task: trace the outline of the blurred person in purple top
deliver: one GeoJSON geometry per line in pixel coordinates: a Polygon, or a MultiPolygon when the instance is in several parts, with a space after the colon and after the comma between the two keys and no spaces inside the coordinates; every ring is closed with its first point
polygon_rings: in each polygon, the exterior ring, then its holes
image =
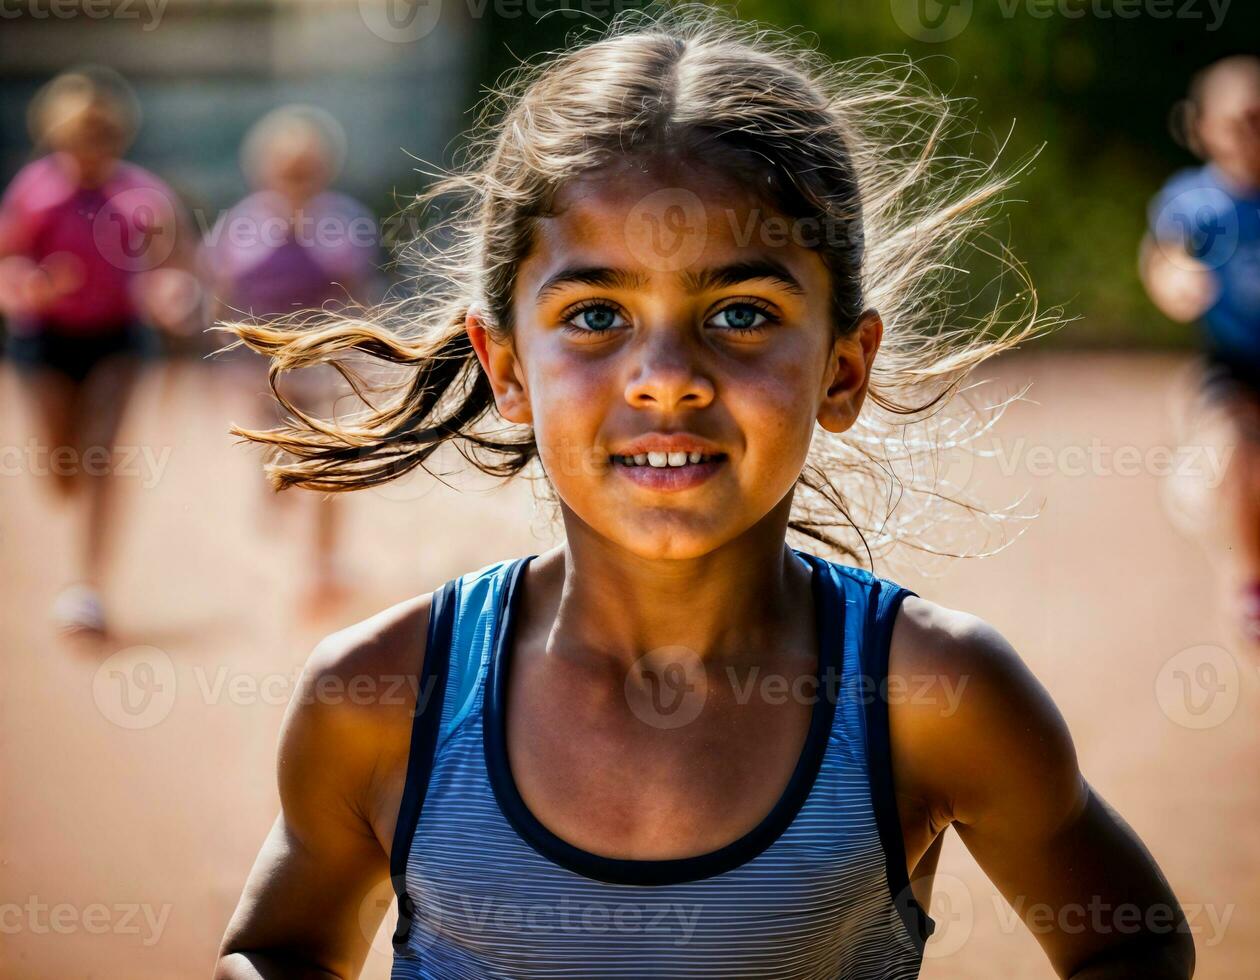
{"type": "MultiPolygon", "coordinates": [[[[329,114],[313,106],[291,105],[275,109],[255,124],[244,141],[241,154],[242,169],[253,191],[221,217],[202,242],[202,266],[215,301],[214,320],[264,320],[305,310],[331,311],[378,299],[380,254],[378,224],[369,210],[353,198],[331,189],[345,158],[345,140],[341,128],[329,114]]],[[[348,583],[337,559],[340,504],[324,497],[315,501],[313,563],[304,606],[311,614],[327,611],[346,594],[348,583]]],[[[331,411],[336,379],[308,372],[281,379],[285,390],[305,411],[331,411]]],[[[265,398],[258,411],[274,412],[274,402],[267,391],[262,358],[238,347],[228,353],[255,396],[265,398]]]]}
{"type": "Polygon", "coordinates": [[[115,441],[135,381],[139,357],[153,348],[152,326],[181,331],[196,320],[201,291],[188,269],[189,228],[174,192],[154,174],[122,158],[137,131],[139,108],[127,83],[109,69],[89,66],[57,76],[38,93],[29,110],[30,128],[39,156],[17,173],[0,200],[0,308],[6,323],[6,354],[17,369],[22,393],[41,429],[53,486],[67,498],[86,490],[87,520],[81,581],[64,589],[54,604],[54,616],[67,632],[104,633],[105,623],[100,595],[112,514],[115,441]]]}

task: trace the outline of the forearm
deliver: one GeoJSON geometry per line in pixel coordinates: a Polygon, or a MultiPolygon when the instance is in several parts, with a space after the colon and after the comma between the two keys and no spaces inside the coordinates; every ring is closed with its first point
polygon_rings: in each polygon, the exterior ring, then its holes
{"type": "Polygon", "coordinates": [[[228,953],[219,960],[212,980],[346,980],[338,974],[304,962],[294,955],[277,952],[248,951],[228,953]]]}

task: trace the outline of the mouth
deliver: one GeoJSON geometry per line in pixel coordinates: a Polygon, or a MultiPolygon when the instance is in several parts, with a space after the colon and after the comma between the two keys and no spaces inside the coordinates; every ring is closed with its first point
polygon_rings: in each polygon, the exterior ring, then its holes
{"type": "Polygon", "coordinates": [[[725,464],[727,457],[725,453],[708,454],[697,452],[651,452],[632,456],[624,455],[612,455],[610,459],[616,472],[640,486],[653,490],[672,491],[688,489],[706,482],[725,464]]]}

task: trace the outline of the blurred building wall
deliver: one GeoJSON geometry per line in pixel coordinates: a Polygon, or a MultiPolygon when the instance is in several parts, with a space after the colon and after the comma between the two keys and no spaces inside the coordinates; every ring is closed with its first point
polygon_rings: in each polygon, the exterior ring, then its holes
{"type": "Polygon", "coordinates": [[[461,5],[450,3],[440,18],[409,22],[411,0],[0,0],[0,182],[6,183],[32,155],[25,119],[26,105],[39,86],[61,70],[86,62],[105,64],[123,73],[136,89],[144,109],[143,126],[131,157],[167,178],[194,208],[213,211],[227,206],[246,191],[237,158],[240,141],[250,124],[271,108],[289,101],[313,102],[330,111],[346,129],[349,146],[346,169],[338,185],[385,214],[422,185],[421,161],[443,162],[472,88],[472,26],[461,5]]]}

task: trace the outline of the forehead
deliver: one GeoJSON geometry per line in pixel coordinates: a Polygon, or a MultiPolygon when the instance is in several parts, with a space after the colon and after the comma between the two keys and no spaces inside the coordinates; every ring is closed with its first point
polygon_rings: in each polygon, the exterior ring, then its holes
{"type": "Polygon", "coordinates": [[[1211,115],[1226,115],[1249,110],[1260,102],[1260,65],[1221,68],[1206,78],[1203,88],[1202,101],[1205,113],[1211,115]]]}
{"type": "Polygon", "coordinates": [[[792,224],[750,186],[714,167],[679,161],[644,164],[623,160],[565,182],[556,195],[551,215],[538,220],[531,265],[544,276],[548,267],[576,264],[632,269],[649,275],[681,272],[701,264],[773,253],[781,262],[822,264],[809,250],[800,246],[792,224]]]}

